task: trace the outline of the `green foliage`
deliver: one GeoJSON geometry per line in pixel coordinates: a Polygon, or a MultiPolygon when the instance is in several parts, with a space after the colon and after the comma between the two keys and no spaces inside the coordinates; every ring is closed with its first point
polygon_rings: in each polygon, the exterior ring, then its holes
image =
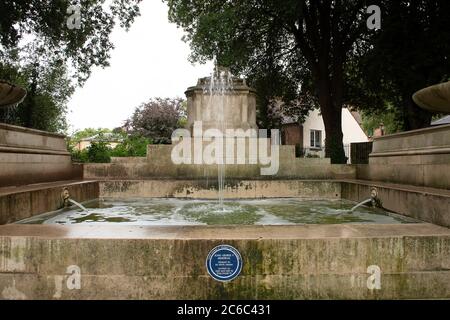
{"type": "Polygon", "coordinates": [[[80,130],[74,133],[69,137],[67,139],[67,144],[69,152],[71,153],[72,159],[75,162],[85,163],[92,162],[110,162],[110,155],[111,149],[108,145],[109,142],[105,135],[111,133],[111,130],[106,128],[85,128],[87,129],[80,130]],[[78,150],[78,145],[84,138],[94,138],[90,142],[90,146],[83,150],[78,150]]]}
{"type": "Polygon", "coordinates": [[[66,104],[74,89],[68,77],[65,65],[49,59],[41,64],[24,61],[19,65],[17,52],[10,52],[12,53],[0,63],[0,78],[17,85],[21,86],[27,90],[27,95],[24,101],[16,107],[8,110],[0,110],[0,122],[33,128],[46,131],[64,133],[67,127],[65,116],[67,112],[66,104]]]}
{"type": "Polygon", "coordinates": [[[179,128],[185,128],[187,124],[187,102],[186,100],[182,100],[178,107],[178,112],[179,116],[177,126],[179,128]]]}
{"type": "Polygon", "coordinates": [[[94,66],[106,67],[113,47],[110,36],[118,21],[121,27],[127,29],[139,14],[138,0],[129,1],[112,0],[105,4],[105,0],[84,0],[76,1],[81,7],[81,29],[69,29],[66,24],[69,17],[67,10],[75,1],[66,0],[29,0],[25,1],[3,0],[0,3],[0,78],[25,88],[28,92],[26,99],[16,108],[8,110],[0,110],[0,122],[13,124],[47,131],[64,133],[67,129],[66,118],[68,100],[73,93],[77,81],[80,86],[87,80],[94,66]]]}
{"type": "Polygon", "coordinates": [[[179,98],[172,99],[170,98],[154,98],[135,109],[135,111],[131,118],[127,122],[126,126],[128,131],[134,136],[145,137],[152,140],[155,144],[167,144],[171,143],[171,137],[174,130],[180,127],[181,124],[186,121],[186,106],[185,101],[179,98]]]}
{"type": "Polygon", "coordinates": [[[309,109],[318,105],[322,111],[327,136],[326,153],[333,163],[345,163],[345,155],[342,142],[341,114],[344,82],[343,70],[346,62],[355,55],[354,44],[368,33],[365,17],[366,1],[361,0],[349,1],[332,0],[328,1],[282,0],[253,1],[255,0],[215,1],[166,0],[169,6],[169,19],[184,29],[186,33],[185,40],[189,42],[192,50],[191,60],[200,61],[216,58],[218,65],[231,67],[233,73],[248,75],[252,84],[260,90],[258,119],[264,125],[274,125],[269,103],[275,98],[282,98],[297,109],[295,113],[301,118],[309,109]],[[316,105],[311,105],[310,100],[304,96],[315,98],[316,105]]]}
{"type": "Polygon", "coordinates": [[[81,150],[80,152],[80,150],[68,148],[68,149],[71,154],[71,158],[74,163],[88,163],[89,161],[88,152],[87,154],[87,149],[81,150]]]}
{"type": "Polygon", "coordinates": [[[110,162],[110,157],[142,157],[146,156],[147,149],[147,145],[152,143],[152,141],[145,137],[133,135],[129,135],[120,128],[112,130],[105,128],[100,128],[96,129],[92,128],[87,128],[73,134],[68,140],[68,149],[72,156],[72,160],[75,162],[86,163],[91,162],[95,163],[97,162],[101,163],[110,162]],[[82,139],[90,137],[94,137],[94,138],[89,147],[81,151],[77,149],[77,145],[82,139]],[[112,149],[109,145],[110,140],[119,141],[121,142],[112,149]]]}
{"type": "Polygon", "coordinates": [[[281,98],[295,106],[300,117],[311,107],[320,107],[323,116],[327,138],[326,143],[326,155],[330,157],[333,163],[342,163],[345,159],[342,142],[342,129],[340,123],[342,105],[355,105],[375,115],[386,112],[388,104],[394,106],[395,124],[405,130],[426,126],[430,123],[431,115],[417,107],[410,96],[419,89],[448,79],[450,75],[450,30],[448,26],[450,1],[412,0],[330,1],[284,0],[256,1],[252,0],[214,1],[165,0],[169,6],[169,19],[185,30],[185,40],[189,42],[192,50],[191,60],[198,61],[216,58],[218,64],[231,67],[233,72],[248,75],[251,84],[259,90],[258,105],[258,119],[261,125],[276,125],[276,118],[271,113],[270,101],[275,97],[281,98]],[[379,5],[382,12],[381,30],[368,30],[366,20],[369,16],[366,12],[367,5],[379,5]]]}
{"type": "Polygon", "coordinates": [[[111,162],[110,149],[107,142],[101,141],[92,141],[90,146],[87,149],[87,154],[88,162],[93,163],[107,163],[111,162]]]}
{"type": "Polygon", "coordinates": [[[395,112],[393,107],[389,107],[385,112],[373,113],[362,113],[362,126],[365,132],[372,136],[375,129],[380,128],[381,125],[383,125],[385,134],[392,134],[401,131],[401,127],[397,121],[395,112]]]}
{"type": "Polygon", "coordinates": [[[85,128],[85,129],[77,131],[71,135],[68,139],[68,143],[71,148],[75,148],[76,145],[83,139],[97,136],[104,137],[104,134],[108,134],[111,133],[111,130],[107,128],[85,128]]]}
{"type": "Polygon", "coordinates": [[[139,136],[125,136],[122,142],[112,149],[110,153],[111,157],[142,157],[146,156],[147,150],[147,145],[151,144],[151,140],[145,137],[139,136]]]}
{"type": "Polygon", "coordinates": [[[416,106],[411,97],[417,91],[427,86],[446,81],[450,76],[450,30],[448,26],[450,7],[450,1],[411,0],[383,1],[382,12],[382,29],[375,33],[370,41],[362,42],[360,48],[361,55],[359,59],[354,60],[348,71],[350,78],[348,82],[349,98],[353,103],[376,117],[384,112],[388,112],[394,115],[396,124],[401,130],[409,130],[429,126],[431,119],[431,114],[416,106]]]}
{"type": "Polygon", "coordinates": [[[68,0],[29,0],[25,1],[3,0],[0,3],[0,51],[4,48],[9,50],[17,47],[26,35],[32,35],[35,39],[33,44],[35,48],[34,52],[41,51],[45,52],[42,58],[49,58],[62,61],[65,65],[69,60],[80,83],[84,82],[89,76],[93,66],[107,67],[110,56],[110,52],[114,47],[110,38],[111,33],[118,21],[122,28],[128,29],[139,14],[138,0],[127,1],[119,0],[113,0],[105,4],[105,0],[83,0],[77,1],[81,7],[81,29],[68,29],[67,24],[68,17],[67,8],[75,2],[68,0]]]}

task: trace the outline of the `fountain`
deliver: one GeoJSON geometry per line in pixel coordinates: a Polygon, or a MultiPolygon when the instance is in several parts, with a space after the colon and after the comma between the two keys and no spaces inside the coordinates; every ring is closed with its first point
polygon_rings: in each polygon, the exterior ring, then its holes
{"type": "Polygon", "coordinates": [[[18,86],[12,84],[8,82],[1,80],[0,81],[0,108],[8,108],[13,107],[20,103],[25,99],[27,92],[26,90],[18,86]]]}
{"type": "Polygon", "coordinates": [[[244,79],[233,77],[228,68],[216,67],[210,77],[203,78],[199,79],[197,85],[188,88],[185,93],[187,98],[187,127],[192,130],[196,121],[201,121],[204,131],[211,128],[216,129],[224,128],[225,129],[257,129],[256,120],[256,94],[255,90],[247,86],[244,79]]]}
{"type": "MultiPolygon", "coordinates": [[[[210,110],[214,108],[216,104],[218,104],[217,117],[217,127],[223,134],[227,127],[227,122],[224,116],[226,111],[229,107],[229,98],[233,90],[233,81],[231,73],[229,70],[216,67],[209,80],[209,86],[206,90],[206,84],[204,93],[210,96],[207,108],[210,110]]],[[[223,193],[225,182],[225,161],[218,161],[218,192],[219,206],[222,211],[224,210],[223,205],[223,199],[224,201],[223,193]]]]}
{"type": "MultiPolygon", "coordinates": [[[[361,174],[361,179],[387,182],[442,189],[450,189],[450,173],[447,167],[450,157],[450,125],[441,125],[416,130],[408,131],[376,138],[373,145],[373,149],[369,159],[369,166],[361,174]]],[[[436,113],[450,113],[450,81],[422,89],[415,93],[412,98],[420,108],[436,113]]]]}
{"type": "Polygon", "coordinates": [[[349,210],[351,211],[349,212],[353,212],[358,208],[366,204],[371,203],[372,203],[373,199],[372,198],[368,198],[370,199],[367,199],[357,204],[349,210]]]}
{"type": "MultiPolygon", "coordinates": [[[[72,164],[70,153],[67,150],[67,146],[64,135],[37,130],[8,124],[0,123],[0,158],[3,163],[0,166],[0,187],[8,187],[25,185],[37,183],[76,179],[80,179],[82,174],[80,166],[72,164]]],[[[27,91],[19,86],[0,80],[0,110],[7,110],[16,106],[22,102],[26,96],[27,91]]]]}
{"type": "MultiPolygon", "coordinates": [[[[209,136],[206,140],[217,139],[223,140],[221,144],[224,148],[223,142],[227,135],[227,129],[240,130],[257,129],[256,120],[256,104],[255,91],[247,86],[244,80],[233,76],[228,68],[216,66],[210,77],[200,78],[196,86],[188,88],[186,92],[188,117],[187,126],[192,132],[194,139],[196,137],[194,130],[195,123],[201,123],[203,130],[218,130],[217,136],[209,136]]],[[[219,206],[222,212],[224,209],[223,205],[227,158],[223,147],[218,157],[217,166],[218,196],[219,206]]],[[[203,151],[194,148],[194,153],[203,151]]],[[[203,136],[198,138],[206,139],[203,136]]]]}
{"type": "Polygon", "coordinates": [[[69,202],[74,205],[78,207],[80,209],[85,212],[89,212],[83,205],[76,201],[72,199],[68,199],[68,203],[69,202]]]}
{"type": "Polygon", "coordinates": [[[450,81],[447,82],[431,86],[420,90],[413,95],[413,99],[416,104],[422,108],[429,111],[437,113],[450,113],[450,81]]]}
{"type": "MultiPolygon", "coordinates": [[[[112,299],[116,298],[161,299],[387,299],[450,298],[450,284],[447,280],[450,253],[449,180],[449,127],[445,126],[380,138],[374,142],[374,151],[367,166],[333,165],[326,159],[296,158],[294,146],[279,146],[279,153],[269,155],[279,157],[279,169],[274,175],[263,175],[261,170],[268,162],[250,163],[251,156],[266,150],[270,140],[256,135],[258,151],[248,148],[240,152],[233,145],[233,155],[244,156],[244,161],[238,163],[213,142],[222,138],[220,132],[231,130],[257,129],[255,93],[243,80],[231,76],[226,69],[217,68],[211,77],[200,79],[196,86],[188,89],[188,127],[173,145],[148,145],[147,157],[118,159],[106,164],[85,164],[82,168],[83,178],[42,184],[0,189],[0,224],[0,247],[0,294],[7,299],[12,285],[28,299],[112,299]],[[219,244],[236,248],[242,260],[242,272],[231,284],[225,284],[211,278],[205,261],[219,244]],[[79,290],[66,290],[61,281],[69,266],[75,266],[88,277],[79,290]],[[62,198],[69,204],[89,202],[89,213],[73,208],[62,208],[62,198]],[[374,269],[381,271],[381,290],[368,286],[374,269]],[[356,204],[368,198],[391,212],[356,204]],[[203,149],[217,152],[219,157],[205,161],[203,149]],[[174,161],[174,151],[187,151],[174,161]],[[405,172],[403,168],[405,160],[412,163],[405,172]],[[198,130],[199,121],[207,131],[198,130]]],[[[61,156],[39,171],[47,175],[61,160],[61,156]]],[[[0,127],[0,149],[5,136],[17,145],[0,127]]],[[[47,147],[44,154],[61,154],[47,147]]],[[[12,181],[16,182],[21,170],[15,170],[12,181]]],[[[0,165],[0,171],[10,165],[10,161],[0,165]]],[[[0,160],[9,158],[0,153],[0,160]]]]}

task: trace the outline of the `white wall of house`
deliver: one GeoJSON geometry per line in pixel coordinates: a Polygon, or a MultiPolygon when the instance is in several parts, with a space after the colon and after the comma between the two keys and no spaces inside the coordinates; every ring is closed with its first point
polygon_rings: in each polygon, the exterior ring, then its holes
{"type": "MultiPolygon", "coordinates": [[[[343,107],[342,112],[342,119],[343,141],[345,147],[351,144],[349,143],[360,142],[367,142],[368,138],[362,129],[349,110],[343,107]]],[[[308,116],[303,124],[303,147],[306,149],[311,149],[311,130],[317,130],[321,132],[321,147],[324,148],[325,146],[325,140],[326,138],[324,125],[322,117],[319,110],[312,110],[308,116]]],[[[324,152],[323,150],[315,152],[312,150],[309,152],[316,153],[323,158],[324,152]]],[[[350,159],[349,151],[349,147],[346,147],[346,154],[350,159]]]]}

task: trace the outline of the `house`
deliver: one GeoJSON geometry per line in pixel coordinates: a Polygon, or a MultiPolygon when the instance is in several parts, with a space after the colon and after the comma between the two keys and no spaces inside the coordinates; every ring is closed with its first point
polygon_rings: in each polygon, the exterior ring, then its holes
{"type": "Polygon", "coordinates": [[[101,141],[106,142],[109,147],[111,148],[115,148],[121,141],[120,137],[112,133],[103,133],[100,137],[98,134],[93,136],[81,139],[74,147],[77,150],[81,151],[89,147],[93,141],[101,141]]]}
{"type": "MultiPolygon", "coordinates": [[[[299,153],[306,157],[325,157],[325,141],[326,137],[324,123],[319,110],[315,109],[310,112],[303,123],[300,124],[289,117],[283,117],[282,124],[282,143],[286,145],[297,145],[300,149],[299,153]]],[[[359,113],[342,108],[342,120],[343,142],[346,155],[350,160],[350,144],[357,142],[369,142],[368,137],[361,126],[361,117],[359,113]]]]}

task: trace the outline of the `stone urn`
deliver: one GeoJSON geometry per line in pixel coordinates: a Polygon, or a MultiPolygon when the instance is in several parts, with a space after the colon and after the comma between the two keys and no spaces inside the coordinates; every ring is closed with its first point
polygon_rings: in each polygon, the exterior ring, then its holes
{"type": "Polygon", "coordinates": [[[0,80],[0,108],[5,108],[9,107],[14,106],[22,102],[25,97],[27,93],[26,90],[20,87],[14,85],[2,80],[0,80]]]}
{"type": "Polygon", "coordinates": [[[416,104],[423,109],[431,112],[440,113],[445,113],[450,114],[450,81],[447,82],[431,86],[420,90],[413,95],[413,99],[416,104]]]}

